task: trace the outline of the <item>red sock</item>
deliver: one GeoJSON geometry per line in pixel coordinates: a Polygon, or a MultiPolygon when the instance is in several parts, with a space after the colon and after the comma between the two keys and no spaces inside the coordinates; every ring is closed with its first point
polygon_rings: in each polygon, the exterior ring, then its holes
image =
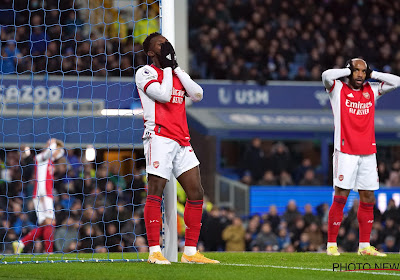
{"type": "Polygon", "coordinates": [[[357,217],[359,224],[359,242],[370,242],[370,236],[374,219],[374,212],[373,214],[374,207],[374,203],[369,203],[361,202],[360,201],[358,210],[357,217]]]}
{"type": "Polygon", "coordinates": [[[42,236],[42,235],[44,228],[43,226],[40,226],[32,230],[20,240],[24,245],[29,244],[31,242],[32,242],[42,236]]]}
{"type": "Polygon", "coordinates": [[[43,230],[43,238],[45,245],[45,250],[47,253],[51,253],[53,252],[54,230],[53,226],[51,225],[46,225],[43,230]]]}
{"type": "Polygon", "coordinates": [[[335,195],[331,206],[329,211],[328,222],[328,242],[332,242],[333,243],[337,242],[337,237],[339,230],[343,217],[343,210],[347,200],[347,197],[343,196],[337,196],[335,195]]]}
{"type": "Polygon", "coordinates": [[[153,246],[160,245],[159,241],[160,235],[161,205],[162,198],[158,196],[152,195],[148,195],[145,205],[144,212],[144,217],[147,234],[148,243],[150,247],[153,246]]]}
{"type": "Polygon", "coordinates": [[[196,247],[197,245],[201,227],[202,212],[203,200],[187,200],[186,202],[184,214],[184,221],[186,226],[185,237],[185,246],[192,246],[196,247]]]}

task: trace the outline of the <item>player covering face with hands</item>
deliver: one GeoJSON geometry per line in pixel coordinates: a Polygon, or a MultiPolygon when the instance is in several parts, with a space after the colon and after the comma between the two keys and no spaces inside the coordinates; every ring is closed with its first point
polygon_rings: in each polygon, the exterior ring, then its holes
{"type": "Polygon", "coordinates": [[[144,216],[149,246],[149,255],[148,262],[158,264],[171,264],[162,254],[160,246],[160,231],[162,194],[167,181],[174,175],[185,190],[187,197],[184,214],[184,221],[186,226],[185,239],[185,246],[181,261],[187,263],[218,263],[218,261],[206,258],[196,250],[198,240],[200,232],[203,201],[203,190],[200,177],[199,162],[190,143],[190,137],[187,123],[185,107],[185,96],[188,96],[194,103],[203,99],[203,89],[189,77],[178,65],[174,49],[164,36],[158,33],[152,33],[145,40],[143,44],[144,51],[153,62],[153,64],[144,66],[137,71],[135,78],[143,109],[145,130],[143,135],[144,151],[146,159],[146,170],[148,177],[148,193],[144,211],[144,216]]]}
{"type": "Polygon", "coordinates": [[[370,243],[370,236],[374,219],[373,213],[375,202],[374,191],[379,188],[379,181],[377,169],[375,132],[374,127],[375,104],[377,99],[386,93],[400,86],[400,77],[394,75],[371,70],[367,63],[363,59],[355,58],[348,61],[345,68],[325,70],[322,74],[322,80],[329,96],[334,117],[334,146],[333,169],[333,181],[335,193],[328,217],[328,232],[327,255],[340,256],[336,240],[343,217],[343,210],[351,189],[359,193],[360,201],[357,216],[359,227],[359,255],[371,255],[383,257],[387,255],[377,251],[370,243]],[[344,83],[338,79],[348,77],[348,83],[344,83]],[[373,82],[365,81],[371,78],[379,82],[373,82]]]}

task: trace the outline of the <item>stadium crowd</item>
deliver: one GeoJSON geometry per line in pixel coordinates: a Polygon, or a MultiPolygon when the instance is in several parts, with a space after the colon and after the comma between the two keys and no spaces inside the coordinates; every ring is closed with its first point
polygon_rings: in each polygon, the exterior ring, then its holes
{"type": "MultiPolygon", "coordinates": [[[[83,161],[79,150],[68,150],[66,157],[62,158],[55,164],[54,198],[56,222],[54,237],[54,252],[144,252],[148,250],[143,217],[143,210],[146,193],[145,173],[140,164],[133,170],[133,176],[120,176],[117,166],[105,162],[97,164],[83,161]]],[[[329,207],[327,203],[314,207],[307,205],[302,209],[298,209],[295,200],[291,200],[284,211],[271,204],[268,213],[239,218],[233,210],[221,208],[208,202],[204,206],[199,248],[203,251],[276,251],[292,252],[297,251],[324,251],[326,246],[327,218],[329,207]]],[[[29,154],[23,147],[21,151],[11,150],[1,156],[2,161],[0,191],[0,232],[1,252],[12,253],[11,242],[18,239],[36,226],[36,216],[32,200],[34,160],[34,150],[29,154]]],[[[382,213],[376,209],[371,240],[371,244],[385,252],[398,252],[400,244],[400,210],[396,205],[394,200],[390,200],[386,211],[382,213]]],[[[358,201],[354,200],[352,207],[346,215],[339,233],[338,243],[341,250],[352,252],[358,248],[358,227],[357,218],[358,201]]],[[[181,248],[184,243],[184,234],[183,213],[185,198],[178,196],[178,201],[182,204],[178,208],[178,231],[181,248]]],[[[44,248],[42,242],[35,242],[25,248],[25,252],[42,253],[44,248]]]]}
{"type": "MultiPolygon", "coordinates": [[[[189,23],[190,71],[192,77],[207,79],[253,80],[263,84],[270,80],[280,80],[319,81],[323,70],[334,67],[342,67],[349,57],[363,56],[373,68],[400,75],[400,51],[396,50],[399,43],[400,21],[396,16],[400,11],[400,3],[387,0],[371,1],[309,0],[305,1],[251,0],[213,1],[207,0],[189,0],[189,23]],[[343,14],[344,9],[350,13],[343,14]]],[[[137,66],[147,64],[141,44],[146,33],[156,31],[158,26],[157,5],[138,5],[135,11],[135,26],[132,30],[123,24],[115,25],[118,15],[115,10],[107,8],[102,16],[99,9],[95,9],[96,0],[87,7],[87,2],[67,0],[60,3],[54,0],[38,1],[17,1],[5,0],[0,3],[1,44],[0,67],[2,73],[71,75],[88,76],[121,76],[132,77],[137,66]],[[91,18],[91,22],[87,21],[89,8],[91,18]]]]}
{"type": "MultiPolygon", "coordinates": [[[[294,143],[288,143],[263,140],[259,138],[255,138],[243,145],[237,162],[233,162],[228,170],[226,176],[236,179],[237,178],[242,182],[248,185],[262,185],[285,186],[290,185],[307,186],[332,185],[332,175],[330,171],[327,175],[320,171],[320,151],[318,151],[318,147],[305,141],[301,141],[294,143]]],[[[391,147],[379,147],[378,158],[378,170],[380,186],[389,187],[395,187],[400,186],[400,155],[398,152],[399,147],[394,145],[391,147]]],[[[228,153],[233,153],[230,149],[228,153]]]]}
{"type": "MultiPolygon", "coordinates": [[[[54,202],[55,216],[54,251],[73,252],[120,252],[123,248],[124,252],[147,250],[142,210],[146,194],[143,170],[134,168],[132,176],[119,176],[119,165],[113,165],[106,162],[99,164],[82,161],[79,150],[69,150],[67,156],[60,159],[54,165],[54,202]]],[[[35,161],[33,150],[27,152],[23,147],[20,152],[16,150],[9,150],[1,155],[2,162],[0,190],[0,223],[1,251],[5,253],[12,253],[11,242],[19,239],[36,226],[36,214],[32,199],[33,194],[35,161]]],[[[43,252],[43,246],[41,242],[34,242],[35,249],[30,244],[25,248],[25,252],[43,252]]]]}
{"type": "MultiPolygon", "coordinates": [[[[313,209],[310,204],[306,205],[301,213],[294,200],[290,200],[284,212],[279,216],[277,207],[273,205],[270,206],[268,213],[243,218],[236,216],[234,212],[228,209],[220,209],[215,207],[209,212],[205,212],[200,240],[205,251],[257,251],[280,252],[325,252],[327,239],[327,222],[329,210],[329,205],[325,203],[313,209]]],[[[390,252],[399,252],[400,240],[399,214],[400,210],[395,204],[395,200],[390,200],[384,214],[375,208],[375,219],[371,236],[371,244],[381,251],[390,252]]],[[[354,200],[352,207],[345,216],[338,237],[339,250],[346,252],[356,252],[358,248],[358,226],[357,217],[358,201],[354,200]]]]}
{"type": "Polygon", "coordinates": [[[324,1],[312,0],[303,1],[299,0],[235,0],[229,1],[191,0],[189,22],[190,26],[189,43],[192,56],[191,69],[192,76],[205,79],[255,80],[263,84],[268,80],[311,80],[320,81],[322,71],[331,68],[343,67],[348,58],[362,56],[373,68],[400,75],[400,52],[397,48],[399,43],[400,21],[398,15],[400,11],[400,2],[387,0],[353,1],[329,0],[324,1]]]}

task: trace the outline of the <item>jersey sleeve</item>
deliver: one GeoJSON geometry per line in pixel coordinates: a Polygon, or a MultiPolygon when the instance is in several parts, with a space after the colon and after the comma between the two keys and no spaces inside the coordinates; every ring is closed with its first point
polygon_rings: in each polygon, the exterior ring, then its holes
{"type": "Polygon", "coordinates": [[[158,79],[157,81],[158,76],[157,72],[149,66],[145,65],[136,72],[135,80],[137,87],[143,91],[145,93],[148,87],[148,86],[155,82],[159,83],[158,82],[158,79]]]}
{"type": "Polygon", "coordinates": [[[339,80],[337,79],[350,75],[351,73],[350,69],[346,68],[341,68],[343,69],[331,69],[327,70],[322,73],[322,81],[328,93],[331,93],[339,80]]]}
{"type": "Polygon", "coordinates": [[[52,151],[55,151],[57,148],[57,144],[55,143],[51,143],[50,146],[46,147],[42,152],[37,155],[36,156],[36,161],[38,162],[42,162],[47,160],[50,159],[51,155],[52,155],[52,151]]]}
{"type": "Polygon", "coordinates": [[[374,94],[375,102],[381,95],[380,91],[381,93],[382,83],[380,82],[369,82],[369,83],[374,94]]]}
{"type": "Polygon", "coordinates": [[[138,89],[144,92],[148,96],[154,100],[164,103],[169,102],[171,98],[173,85],[172,68],[167,66],[163,71],[163,79],[161,83],[158,80],[158,75],[156,70],[146,65],[138,70],[136,74],[136,82],[138,89]]]}
{"type": "Polygon", "coordinates": [[[177,67],[174,71],[175,73],[178,77],[185,89],[188,95],[193,102],[198,102],[202,100],[203,98],[203,90],[200,85],[193,81],[189,75],[179,67],[177,67]]]}
{"type": "Polygon", "coordinates": [[[376,83],[371,83],[371,87],[372,85],[373,84],[377,84],[377,92],[376,99],[385,94],[399,87],[400,87],[400,77],[396,75],[374,71],[371,74],[371,78],[381,81],[382,82],[376,83]]]}

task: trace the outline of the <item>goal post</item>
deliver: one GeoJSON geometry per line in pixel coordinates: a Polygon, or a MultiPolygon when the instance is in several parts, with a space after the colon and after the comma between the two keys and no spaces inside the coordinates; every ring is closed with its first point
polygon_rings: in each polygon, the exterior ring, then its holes
{"type": "MultiPolygon", "coordinates": [[[[170,179],[167,183],[164,190],[164,197],[163,218],[164,216],[163,227],[164,240],[163,249],[163,254],[170,262],[178,262],[178,247],[177,224],[177,181],[172,174],[170,179]]],[[[168,39],[175,48],[175,0],[162,0],[160,7],[161,29],[162,35],[168,39]]]]}

